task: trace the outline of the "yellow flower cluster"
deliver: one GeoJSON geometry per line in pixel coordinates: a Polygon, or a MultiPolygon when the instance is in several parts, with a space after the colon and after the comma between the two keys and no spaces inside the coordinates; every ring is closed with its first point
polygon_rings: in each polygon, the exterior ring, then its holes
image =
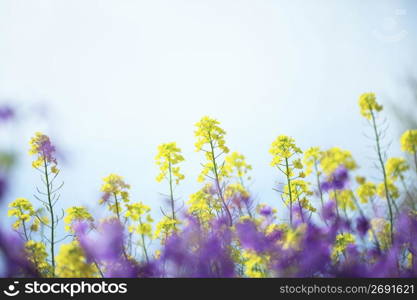
{"type": "Polygon", "coordinates": [[[355,210],[356,206],[354,200],[354,193],[350,190],[343,190],[339,191],[331,191],[330,193],[330,197],[336,200],[337,200],[337,206],[344,210],[350,209],[351,210],[355,210]]]}
{"type": "Polygon", "coordinates": [[[168,143],[162,144],[158,146],[158,153],[155,158],[156,163],[159,167],[159,173],[156,179],[159,183],[160,182],[169,175],[169,176],[173,176],[173,180],[174,178],[177,185],[180,181],[184,179],[184,175],[180,173],[180,167],[175,166],[185,160],[181,153],[181,149],[177,147],[176,142],[171,142],[173,143],[168,143]]]}
{"type": "Polygon", "coordinates": [[[271,166],[276,166],[281,165],[284,161],[289,159],[296,154],[301,154],[302,152],[300,148],[296,146],[295,141],[292,137],[287,136],[283,135],[279,135],[276,139],[272,144],[269,151],[273,158],[271,162],[271,166]]]}
{"type": "Polygon", "coordinates": [[[399,178],[402,179],[404,178],[404,172],[408,171],[410,167],[404,158],[400,158],[394,157],[388,159],[385,166],[386,172],[387,175],[390,180],[395,181],[399,178]]]}
{"type": "Polygon", "coordinates": [[[156,239],[161,239],[162,242],[165,242],[166,238],[170,236],[172,233],[177,232],[178,228],[178,225],[182,223],[181,222],[175,219],[170,218],[165,216],[165,218],[164,216],[158,224],[157,222],[156,229],[154,235],[155,240],[156,239]]]}
{"type": "Polygon", "coordinates": [[[236,174],[236,175],[239,179],[243,179],[244,176],[251,170],[252,170],[252,166],[246,163],[245,158],[246,157],[238,152],[232,152],[225,157],[225,163],[223,168],[225,173],[229,176],[233,175],[231,174],[236,174]]]}
{"type": "Polygon", "coordinates": [[[228,147],[226,146],[225,137],[226,132],[219,126],[220,124],[217,120],[204,116],[200,121],[196,123],[196,129],[194,133],[197,140],[195,144],[196,151],[204,151],[207,162],[203,164],[203,168],[201,172],[198,177],[198,182],[203,182],[209,174],[209,173],[213,173],[214,177],[218,177],[215,179],[220,179],[227,175],[224,169],[220,170],[220,167],[217,163],[217,158],[222,154],[227,154],[229,151],[228,147]],[[216,153],[216,149],[218,149],[220,153],[216,153]],[[203,148],[207,146],[207,149],[203,148]]]}
{"type": "Polygon", "coordinates": [[[335,243],[332,250],[332,257],[333,261],[337,262],[341,254],[343,254],[349,245],[353,245],[355,242],[355,236],[350,233],[341,233],[336,236],[336,238],[335,243]]]}
{"type": "Polygon", "coordinates": [[[374,183],[365,181],[364,179],[364,181],[359,182],[359,185],[356,191],[357,194],[361,203],[368,203],[370,199],[371,199],[376,196],[377,191],[377,187],[374,183]]]}
{"type": "MultiPolygon", "coordinates": [[[[391,226],[389,222],[386,220],[382,218],[375,218],[370,221],[372,230],[374,231],[378,240],[380,244],[381,250],[385,250],[389,248],[391,245],[391,237],[390,230],[391,226]]],[[[373,240],[374,236],[370,235],[373,240]]]]}
{"type": "Polygon", "coordinates": [[[51,267],[50,265],[47,261],[48,253],[47,255],[45,244],[40,242],[37,242],[33,240],[30,240],[26,242],[25,246],[25,250],[28,256],[29,261],[31,262],[38,271],[38,272],[44,276],[48,276],[48,273],[49,275],[51,271],[51,267]]]}
{"type": "MultiPolygon", "coordinates": [[[[17,218],[17,220],[13,223],[13,227],[14,229],[18,229],[23,223],[28,223],[35,214],[35,211],[31,202],[25,198],[17,198],[17,199],[9,204],[8,216],[13,216],[17,218]]],[[[36,229],[36,227],[32,228],[36,229]]]]}
{"type": "MultiPolygon", "coordinates": [[[[389,195],[391,198],[392,199],[397,199],[400,197],[400,193],[397,187],[392,180],[387,180],[387,186],[389,195]]],[[[377,187],[377,195],[381,198],[386,198],[385,184],[382,181],[377,187]]]]}
{"type": "Polygon", "coordinates": [[[188,212],[192,215],[198,218],[202,224],[206,224],[216,216],[222,209],[222,205],[220,201],[214,197],[210,192],[211,186],[210,184],[206,184],[204,187],[195,193],[191,194],[188,203],[187,201],[188,207],[188,212]]]}
{"type": "Polygon", "coordinates": [[[98,270],[96,266],[92,263],[87,263],[84,252],[80,246],[77,241],[73,241],[67,244],[61,245],[60,250],[56,258],[56,276],[64,278],[91,278],[98,277],[98,270]]]}
{"type": "Polygon", "coordinates": [[[125,205],[127,209],[125,215],[126,218],[139,223],[135,225],[130,225],[128,228],[129,232],[132,232],[146,236],[150,238],[152,237],[152,226],[153,220],[150,214],[151,208],[147,206],[140,202],[129,204],[125,205]]]}
{"type": "Polygon", "coordinates": [[[57,167],[57,162],[54,156],[53,156],[55,149],[52,145],[48,136],[40,132],[36,132],[34,137],[32,137],[29,144],[30,144],[29,155],[37,155],[36,159],[32,163],[33,168],[39,168],[47,164],[52,164],[51,169],[52,173],[58,174],[59,170],[57,167]]]}
{"type": "Polygon", "coordinates": [[[350,151],[341,149],[337,147],[334,147],[327,150],[322,153],[322,157],[320,162],[320,166],[324,173],[329,177],[338,167],[342,165],[349,170],[354,170],[358,167],[354,160],[350,151]]]}
{"type": "Polygon", "coordinates": [[[376,95],[373,93],[365,93],[360,96],[359,100],[360,112],[362,116],[371,121],[372,115],[375,112],[379,112],[383,110],[383,106],[377,103],[376,99],[376,95]]]}
{"type": "Polygon", "coordinates": [[[83,221],[83,220],[92,222],[93,218],[86,208],[82,206],[75,206],[67,209],[66,212],[67,214],[64,219],[64,223],[66,224],[65,229],[67,231],[68,231],[72,232],[71,225],[74,221],[83,221]]]}
{"type": "Polygon", "coordinates": [[[303,223],[296,228],[288,228],[285,232],[284,237],[282,241],[282,245],[284,249],[294,249],[299,250],[300,248],[300,241],[301,239],[304,235],[307,228],[306,224],[303,223]]]}
{"type": "Polygon", "coordinates": [[[318,166],[322,156],[322,152],[320,148],[321,147],[311,147],[304,152],[303,162],[305,166],[306,167],[305,172],[307,176],[311,174],[315,168],[317,166],[318,166]]]}
{"type": "MultiPolygon", "coordinates": [[[[315,212],[316,210],[311,204],[308,198],[314,194],[311,190],[310,187],[310,183],[304,180],[300,179],[296,179],[291,181],[291,193],[294,197],[293,201],[295,201],[299,202],[302,208],[312,212],[315,212]]],[[[284,199],[286,200],[286,204],[288,205],[290,200],[289,197],[289,189],[288,185],[285,185],[284,190],[284,199]]]]}
{"type": "Polygon", "coordinates": [[[412,154],[416,154],[417,152],[417,129],[413,129],[415,130],[409,130],[405,131],[400,140],[402,151],[412,154]]]}
{"type": "Polygon", "coordinates": [[[129,197],[129,193],[130,185],[125,183],[124,179],[120,176],[115,174],[111,174],[103,179],[103,184],[100,190],[104,193],[104,197],[100,200],[100,204],[108,202],[109,210],[115,213],[121,213],[121,207],[120,200],[126,203],[130,201],[129,197]],[[110,197],[114,197],[114,202],[110,201],[106,201],[105,197],[109,198],[110,197]]]}
{"type": "Polygon", "coordinates": [[[252,251],[243,251],[242,253],[242,257],[244,265],[244,273],[247,277],[252,278],[264,278],[268,276],[267,271],[268,270],[269,258],[268,256],[259,255],[252,251]]]}
{"type": "Polygon", "coordinates": [[[221,124],[215,119],[213,119],[205,115],[200,121],[195,124],[196,128],[194,133],[197,139],[196,144],[195,142],[196,151],[201,151],[204,147],[208,145],[214,148],[218,147],[221,150],[225,153],[229,153],[229,149],[226,147],[225,140],[225,136],[226,132],[219,126],[221,124]]]}

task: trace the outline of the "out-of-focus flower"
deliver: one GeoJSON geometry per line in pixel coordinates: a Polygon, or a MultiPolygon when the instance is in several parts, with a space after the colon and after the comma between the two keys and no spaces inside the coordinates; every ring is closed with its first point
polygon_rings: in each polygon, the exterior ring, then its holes
{"type": "Polygon", "coordinates": [[[159,239],[161,239],[162,242],[166,241],[167,238],[178,230],[178,225],[182,224],[179,220],[173,219],[169,217],[163,217],[160,222],[157,223],[154,235],[154,238],[159,239]]]}
{"type": "Polygon", "coordinates": [[[115,174],[111,174],[103,179],[103,184],[100,190],[104,193],[102,197],[99,202],[101,204],[107,204],[110,211],[116,214],[120,218],[121,212],[122,214],[122,209],[121,202],[126,203],[130,201],[129,195],[130,185],[126,183],[122,177],[115,174]]]}
{"type": "Polygon", "coordinates": [[[356,189],[356,193],[357,193],[362,204],[363,203],[369,203],[367,202],[375,196],[376,196],[377,192],[377,186],[373,183],[365,180],[364,182],[360,184],[358,188],[356,189]]]}
{"type": "Polygon", "coordinates": [[[350,151],[344,150],[337,147],[334,147],[322,152],[322,157],[320,161],[320,166],[323,171],[325,175],[330,176],[337,169],[341,166],[345,166],[343,167],[350,171],[357,169],[357,165],[350,151]]]}
{"type": "Polygon", "coordinates": [[[84,221],[93,222],[94,220],[93,218],[86,208],[82,206],[73,206],[75,207],[71,207],[66,210],[67,215],[65,216],[64,221],[66,225],[65,228],[66,231],[72,231],[71,224],[76,221],[84,221]]]}
{"type": "Polygon", "coordinates": [[[376,95],[373,93],[365,93],[360,96],[359,101],[360,111],[362,116],[369,120],[372,118],[372,113],[377,112],[379,112],[383,110],[383,106],[377,103],[376,99],[376,95]]]}
{"type": "Polygon", "coordinates": [[[235,174],[237,178],[242,179],[243,179],[250,170],[252,170],[252,166],[247,163],[245,159],[245,158],[246,157],[238,152],[232,152],[225,157],[225,163],[223,167],[225,173],[229,176],[233,174],[235,174]]]}
{"type": "MultiPolygon", "coordinates": [[[[387,180],[387,187],[389,195],[391,199],[397,199],[401,196],[397,187],[393,182],[392,180],[387,180]]],[[[377,192],[378,196],[382,198],[386,198],[385,184],[382,181],[377,187],[377,192]]]]}
{"type": "Polygon", "coordinates": [[[335,262],[336,261],[338,260],[340,255],[345,252],[348,246],[355,243],[355,237],[350,233],[341,233],[336,236],[336,238],[335,243],[332,252],[332,258],[335,262]]]}
{"type": "Polygon", "coordinates": [[[223,220],[216,220],[212,222],[212,226],[206,229],[200,226],[200,223],[192,217],[188,219],[187,224],[183,230],[170,236],[167,240],[162,250],[160,261],[165,268],[166,277],[230,277],[234,276],[235,266],[232,260],[230,248],[231,244],[231,234],[228,224],[223,220]]]}
{"type": "Polygon", "coordinates": [[[46,251],[46,247],[44,243],[40,242],[37,242],[33,240],[30,240],[26,242],[25,246],[25,250],[27,254],[28,259],[35,267],[41,275],[47,277],[50,275],[51,271],[51,265],[47,262],[48,254],[46,251]]]}
{"type": "Polygon", "coordinates": [[[356,228],[360,236],[362,237],[366,235],[368,231],[371,227],[369,221],[366,217],[362,216],[357,219],[356,228]]]}
{"type": "Polygon", "coordinates": [[[51,142],[49,137],[42,133],[39,132],[35,133],[35,137],[31,138],[30,143],[30,147],[29,154],[37,157],[32,163],[33,168],[40,168],[51,164],[51,169],[53,173],[57,173],[59,171],[57,168],[56,151],[55,147],[51,142]]]}
{"type": "Polygon", "coordinates": [[[348,170],[345,166],[341,165],[323,182],[321,187],[323,191],[328,192],[326,191],[335,190],[341,190],[345,189],[349,181],[349,177],[348,170]]]}
{"type": "Polygon", "coordinates": [[[84,252],[77,241],[73,241],[69,243],[61,245],[60,250],[56,258],[56,275],[63,278],[89,278],[98,277],[99,273],[97,268],[95,264],[91,262],[87,262],[84,252]]]}
{"type": "Polygon", "coordinates": [[[385,166],[387,175],[390,179],[394,181],[398,179],[398,178],[402,178],[404,177],[404,173],[409,170],[410,167],[404,158],[398,158],[394,157],[388,159],[385,166]]]}
{"type": "Polygon", "coordinates": [[[23,241],[17,233],[13,232],[6,232],[0,229],[0,249],[1,259],[2,266],[0,276],[3,277],[38,277],[39,274],[28,259],[26,253],[23,241]]]}
{"type": "Polygon", "coordinates": [[[400,143],[401,141],[401,147],[402,151],[407,152],[411,154],[416,154],[417,152],[417,129],[412,129],[414,130],[409,130],[405,131],[401,137],[400,143]]]}
{"type": "Polygon", "coordinates": [[[87,258],[88,263],[96,261],[113,262],[119,260],[123,252],[124,242],[124,229],[121,223],[116,219],[107,219],[100,223],[96,231],[88,231],[90,226],[87,222],[83,221],[74,222],[72,227],[74,231],[75,235],[87,258]]]}
{"type": "Polygon", "coordinates": [[[15,111],[12,107],[5,105],[4,105],[0,107],[0,121],[4,121],[2,122],[8,121],[14,118],[15,116],[15,111]]]}
{"type": "Polygon", "coordinates": [[[310,175],[313,172],[314,168],[318,166],[320,162],[322,156],[322,152],[320,148],[321,147],[311,147],[304,152],[303,162],[306,167],[306,175],[310,175]]]}

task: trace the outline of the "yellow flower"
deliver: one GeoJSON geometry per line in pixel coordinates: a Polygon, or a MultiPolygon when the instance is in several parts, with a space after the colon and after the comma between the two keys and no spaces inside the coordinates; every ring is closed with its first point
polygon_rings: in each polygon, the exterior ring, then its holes
{"type": "Polygon", "coordinates": [[[203,169],[197,179],[199,182],[203,182],[210,173],[215,180],[220,180],[227,175],[223,167],[222,169],[217,159],[223,154],[227,154],[229,150],[226,145],[225,138],[226,131],[219,127],[219,123],[217,120],[204,116],[196,125],[195,135],[197,139],[196,144],[195,142],[196,151],[201,151],[205,153],[207,163],[203,164],[203,169]]]}
{"type": "Polygon", "coordinates": [[[340,208],[344,210],[350,209],[351,210],[355,210],[356,208],[354,201],[354,195],[352,191],[350,190],[343,190],[339,191],[331,191],[330,194],[333,199],[337,199],[337,203],[340,208]]]}
{"type": "MultiPolygon", "coordinates": [[[[392,199],[396,199],[400,197],[399,191],[397,187],[395,185],[392,180],[387,180],[387,186],[389,195],[392,199]]],[[[377,192],[378,196],[382,198],[386,198],[385,184],[382,181],[377,187],[377,192]]]]}
{"type": "Polygon", "coordinates": [[[33,207],[31,202],[25,198],[17,198],[17,199],[9,204],[8,216],[13,216],[17,218],[17,220],[12,224],[13,228],[17,229],[24,223],[22,222],[28,223],[31,219],[31,217],[35,215],[35,211],[33,207]]]}
{"type": "Polygon", "coordinates": [[[293,249],[299,250],[299,244],[306,230],[306,224],[303,223],[296,228],[295,229],[289,228],[288,229],[285,233],[282,243],[283,243],[283,248],[286,249],[292,248],[293,249]]]}
{"type": "Polygon", "coordinates": [[[357,167],[356,163],[354,160],[350,151],[341,149],[337,147],[333,147],[322,153],[322,158],[320,162],[320,166],[325,174],[329,176],[340,166],[342,165],[349,170],[355,170],[357,167]]]}
{"type": "Polygon", "coordinates": [[[244,273],[247,277],[252,278],[262,278],[267,277],[268,267],[269,261],[269,257],[265,255],[259,255],[252,251],[243,251],[242,254],[243,263],[245,268],[244,273]]]}
{"type": "Polygon", "coordinates": [[[332,257],[333,261],[337,262],[341,254],[344,253],[349,245],[353,245],[355,242],[355,237],[350,233],[341,233],[336,236],[336,238],[335,243],[332,252],[332,257]]]}
{"type": "Polygon", "coordinates": [[[57,173],[57,167],[56,169],[57,161],[54,155],[55,155],[55,147],[51,143],[50,138],[46,135],[40,132],[36,132],[34,137],[30,141],[30,146],[29,155],[37,155],[36,159],[32,162],[32,166],[35,168],[45,167],[43,166],[52,164],[53,168],[52,171],[56,171],[52,173],[57,173]]]}
{"type": "Polygon", "coordinates": [[[277,137],[277,139],[273,142],[269,151],[273,158],[271,162],[271,166],[276,166],[281,165],[287,158],[287,160],[294,156],[296,154],[301,154],[302,152],[300,148],[296,146],[295,141],[292,137],[282,135],[277,137]]]}
{"type": "Polygon", "coordinates": [[[361,95],[359,99],[359,103],[361,115],[365,117],[366,119],[371,120],[373,112],[379,112],[383,110],[383,106],[377,103],[375,94],[373,93],[365,93],[361,95]]]}
{"type": "Polygon", "coordinates": [[[371,198],[375,197],[377,192],[377,188],[375,184],[371,182],[366,182],[360,181],[363,182],[356,190],[356,192],[362,204],[363,203],[367,203],[371,198]]]}
{"type": "Polygon", "coordinates": [[[304,152],[303,162],[306,167],[306,175],[310,175],[313,171],[313,169],[319,164],[322,154],[322,150],[318,147],[311,147],[304,152]]]}
{"type": "Polygon", "coordinates": [[[135,203],[126,205],[127,210],[125,214],[126,218],[138,223],[139,224],[129,226],[129,231],[142,235],[147,236],[150,238],[152,237],[152,226],[153,220],[150,214],[151,208],[147,206],[140,202],[135,203]]]}
{"type": "MultiPolygon", "coordinates": [[[[311,190],[310,188],[310,184],[307,182],[301,179],[296,179],[291,181],[291,193],[293,197],[293,202],[299,202],[302,208],[303,208],[314,213],[316,210],[311,204],[308,198],[314,194],[311,190]]],[[[285,184],[284,191],[284,199],[286,204],[289,205],[289,186],[285,184]]]]}
{"type": "Polygon", "coordinates": [[[387,175],[393,182],[399,178],[403,178],[403,173],[406,172],[410,168],[408,164],[404,158],[399,158],[393,157],[395,158],[389,158],[387,161],[385,166],[387,175]]]}
{"type": "Polygon", "coordinates": [[[159,167],[159,173],[156,179],[159,183],[160,182],[169,175],[171,177],[167,179],[170,180],[172,175],[172,180],[175,180],[176,184],[179,184],[180,181],[184,179],[184,175],[180,173],[180,169],[177,165],[185,160],[181,154],[181,149],[177,147],[176,142],[169,143],[158,145],[158,153],[155,158],[156,163],[159,167]]]}
{"type": "MultiPolygon", "coordinates": [[[[375,218],[370,221],[372,230],[376,235],[380,244],[381,250],[385,250],[389,248],[391,245],[391,236],[390,231],[391,233],[390,227],[391,229],[390,223],[386,220],[382,218],[375,218]]],[[[371,239],[374,239],[374,234],[370,235],[371,239]]]]}
{"type": "Polygon", "coordinates": [[[245,158],[246,157],[238,152],[232,152],[225,157],[225,163],[223,168],[225,173],[229,176],[231,176],[231,174],[235,174],[239,178],[243,178],[251,169],[252,171],[252,166],[246,163],[245,158]]]}
{"type": "Polygon", "coordinates": [[[417,129],[413,129],[415,130],[409,130],[405,131],[401,138],[400,143],[401,141],[401,147],[402,151],[407,152],[411,154],[416,154],[417,152],[417,129]]]}
{"type": "Polygon", "coordinates": [[[214,197],[210,191],[212,188],[210,184],[206,184],[203,188],[195,193],[191,194],[188,203],[187,201],[188,207],[188,212],[192,215],[197,217],[203,224],[207,224],[212,219],[221,211],[222,205],[220,201],[214,197]]]}
{"type": "Polygon", "coordinates": [[[181,224],[180,221],[165,216],[162,219],[156,226],[156,229],[154,234],[154,238],[159,239],[163,242],[165,242],[167,237],[168,237],[172,234],[178,230],[178,225],[181,224]]]}
{"type": "Polygon", "coordinates": [[[37,242],[33,240],[30,240],[26,242],[25,246],[25,250],[28,256],[29,261],[34,264],[34,265],[39,272],[44,276],[48,276],[52,269],[48,262],[47,261],[48,253],[47,255],[45,244],[40,242],[37,242]]]}
{"type": "Polygon", "coordinates": [[[98,277],[98,270],[96,266],[92,263],[87,263],[85,255],[82,249],[79,245],[77,241],[73,241],[70,243],[61,245],[60,250],[56,258],[56,274],[58,277],[69,278],[91,278],[98,277]]]}
{"type": "Polygon", "coordinates": [[[228,153],[229,149],[225,145],[225,141],[224,137],[226,133],[219,125],[220,124],[218,121],[207,116],[205,116],[195,125],[196,129],[194,133],[198,141],[195,143],[196,151],[202,151],[204,146],[208,146],[217,147],[221,149],[224,153],[228,153]]]}
{"type": "Polygon", "coordinates": [[[92,222],[93,218],[86,208],[82,206],[75,206],[67,209],[66,212],[67,214],[64,219],[64,223],[66,224],[65,229],[67,231],[72,232],[71,224],[75,221],[81,221],[83,220],[92,222]]]}
{"type": "Polygon", "coordinates": [[[107,203],[110,211],[119,215],[120,215],[122,210],[121,203],[122,202],[126,203],[130,201],[129,196],[130,185],[126,183],[122,177],[115,174],[111,174],[103,179],[103,184],[101,190],[104,194],[102,199],[98,202],[101,204],[107,203]]]}

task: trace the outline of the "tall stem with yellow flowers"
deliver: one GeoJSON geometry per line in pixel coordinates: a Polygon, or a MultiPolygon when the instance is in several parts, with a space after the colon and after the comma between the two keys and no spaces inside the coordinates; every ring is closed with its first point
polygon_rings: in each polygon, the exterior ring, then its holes
{"type": "Polygon", "coordinates": [[[376,122],[375,115],[373,110],[370,106],[370,110],[372,125],[374,131],[376,143],[376,148],[379,162],[383,175],[385,194],[387,200],[388,210],[389,210],[390,228],[391,244],[393,241],[393,211],[392,206],[391,199],[388,187],[388,181],[384,162],[382,154],[381,146],[380,141],[380,134],[377,127],[376,122]]]}
{"type": "Polygon", "coordinates": [[[214,145],[213,140],[209,132],[209,139],[210,149],[211,161],[213,165],[213,171],[215,178],[215,182],[217,190],[218,195],[222,202],[222,204],[225,210],[229,220],[229,225],[232,226],[233,224],[233,219],[230,211],[226,202],[225,201],[223,193],[221,186],[219,175],[219,172],[217,164],[216,157],[214,151],[214,145]]]}

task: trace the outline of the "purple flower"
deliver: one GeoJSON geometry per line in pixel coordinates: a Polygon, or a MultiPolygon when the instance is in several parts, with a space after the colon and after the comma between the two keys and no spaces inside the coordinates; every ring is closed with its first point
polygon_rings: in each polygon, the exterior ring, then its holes
{"type": "Polygon", "coordinates": [[[8,121],[14,118],[15,114],[15,111],[9,106],[5,105],[5,106],[0,107],[0,121],[8,121]]]}
{"type": "Polygon", "coordinates": [[[341,190],[345,189],[348,183],[349,177],[348,170],[342,165],[341,164],[321,185],[321,187],[323,191],[327,192],[331,190],[341,190]]]}
{"type": "Polygon", "coordinates": [[[357,221],[356,228],[361,237],[365,236],[370,228],[370,226],[369,222],[367,218],[363,216],[362,216],[357,219],[357,221]]]}
{"type": "Polygon", "coordinates": [[[169,277],[233,277],[235,268],[234,263],[230,255],[231,235],[229,227],[223,218],[214,221],[212,225],[207,229],[202,227],[200,223],[192,217],[188,217],[188,224],[182,231],[174,234],[168,238],[162,250],[161,258],[159,261],[159,265],[162,270],[160,273],[169,277]]]}
{"type": "Polygon", "coordinates": [[[273,209],[269,206],[265,205],[263,206],[262,206],[260,210],[259,211],[259,212],[262,216],[267,217],[271,216],[273,213],[273,209]]]}
{"type": "Polygon", "coordinates": [[[269,244],[267,239],[265,235],[257,229],[256,225],[250,220],[245,220],[245,221],[236,225],[237,235],[241,244],[243,248],[253,250],[259,253],[263,252],[268,249],[269,244]]]}
{"type": "Polygon", "coordinates": [[[124,229],[121,223],[116,219],[111,219],[105,221],[100,224],[97,231],[89,231],[89,224],[83,221],[74,223],[73,228],[76,236],[80,244],[84,251],[89,262],[99,262],[103,261],[109,263],[119,262],[123,252],[124,242],[124,229]]]}
{"type": "Polygon", "coordinates": [[[0,273],[0,277],[38,277],[39,275],[33,266],[28,260],[25,254],[24,245],[22,238],[18,234],[14,232],[5,232],[0,229],[0,263],[2,266],[3,273],[0,273]]]}

